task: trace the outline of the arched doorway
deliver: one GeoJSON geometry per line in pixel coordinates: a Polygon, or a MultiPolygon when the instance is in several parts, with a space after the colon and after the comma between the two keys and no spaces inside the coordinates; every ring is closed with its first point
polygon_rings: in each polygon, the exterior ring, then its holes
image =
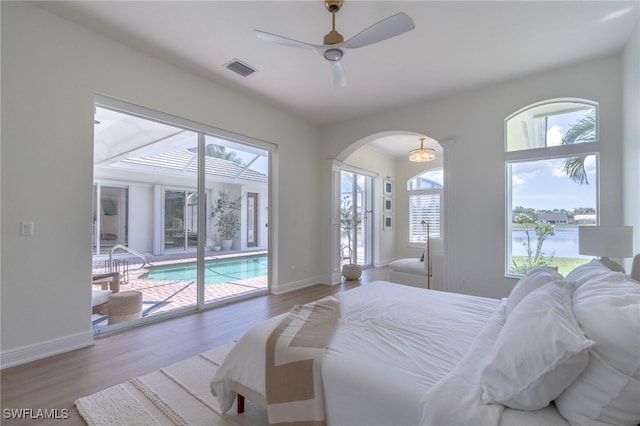
{"type": "MultiPolygon", "coordinates": [[[[375,133],[351,144],[340,153],[333,162],[332,179],[332,217],[333,233],[332,238],[333,282],[340,281],[340,267],[344,263],[343,246],[347,244],[353,244],[353,232],[351,241],[345,237],[344,224],[346,219],[359,222],[355,241],[362,245],[350,250],[356,252],[358,262],[362,261],[360,255],[366,253],[370,256],[366,265],[375,266],[382,266],[397,258],[411,256],[423,245],[410,241],[409,205],[408,182],[416,176],[433,168],[441,169],[446,182],[446,165],[445,144],[415,132],[401,131],[375,133]],[[358,175],[370,177],[369,199],[368,204],[363,201],[362,206],[354,208],[354,192],[345,198],[345,176],[352,182],[356,181],[358,175]],[[420,147],[421,137],[426,137],[424,147],[435,149],[436,159],[427,163],[409,163],[409,150],[420,147]],[[343,200],[351,202],[350,206],[344,205],[343,200]],[[350,215],[345,216],[345,211],[350,211],[350,215]],[[364,234],[369,228],[370,234],[364,234]]],[[[446,236],[446,220],[442,220],[440,236],[446,236]]],[[[443,193],[441,208],[446,210],[446,193],[443,193]]],[[[355,191],[364,191],[366,186],[360,186],[355,191]]],[[[444,252],[444,240],[441,244],[444,252]]],[[[446,213],[441,216],[446,219],[446,213]]]]}

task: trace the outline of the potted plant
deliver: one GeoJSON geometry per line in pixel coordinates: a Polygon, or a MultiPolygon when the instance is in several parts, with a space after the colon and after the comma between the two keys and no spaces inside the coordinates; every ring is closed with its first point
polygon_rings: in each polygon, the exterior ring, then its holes
{"type": "MultiPolygon", "coordinates": [[[[348,259],[350,263],[342,265],[342,275],[348,280],[357,280],[361,277],[362,273],[362,266],[358,264],[352,263],[352,257],[350,253],[348,259]]],[[[349,253],[351,250],[349,246],[349,253]]]]}
{"type": "Polygon", "coordinates": [[[227,251],[231,249],[233,239],[236,238],[240,230],[240,220],[239,213],[241,206],[241,196],[231,199],[230,193],[220,189],[217,199],[212,207],[210,218],[216,219],[215,225],[220,236],[221,242],[222,250],[227,251]]]}
{"type": "Polygon", "coordinates": [[[362,273],[362,266],[353,262],[353,251],[351,245],[351,234],[355,229],[356,220],[350,215],[350,210],[348,200],[342,204],[347,206],[346,210],[343,206],[342,219],[341,219],[343,231],[346,232],[348,243],[349,244],[341,246],[341,252],[342,259],[348,258],[348,264],[342,264],[342,275],[348,280],[358,280],[362,273]]]}

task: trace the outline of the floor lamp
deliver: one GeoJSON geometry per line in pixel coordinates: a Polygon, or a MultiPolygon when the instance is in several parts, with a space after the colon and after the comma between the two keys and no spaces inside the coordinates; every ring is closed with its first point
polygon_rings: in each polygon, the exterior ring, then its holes
{"type": "Polygon", "coordinates": [[[430,225],[428,221],[422,220],[421,224],[426,225],[426,237],[427,241],[426,248],[426,254],[427,270],[427,289],[430,289],[430,279],[432,275],[432,269],[430,253],[430,225]]]}

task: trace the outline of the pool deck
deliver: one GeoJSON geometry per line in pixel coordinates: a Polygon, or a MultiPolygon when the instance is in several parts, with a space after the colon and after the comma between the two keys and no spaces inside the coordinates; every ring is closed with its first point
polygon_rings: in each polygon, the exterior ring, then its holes
{"type": "MultiPolygon", "coordinates": [[[[128,272],[121,282],[119,291],[127,291],[136,290],[142,292],[143,302],[143,309],[149,309],[148,315],[154,315],[184,307],[195,306],[197,302],[197,286],[195,281],[175,280],[141,279],[140,277],[147,273],[148,269],[142,266],[140,259],[127,256],[119,256],[118,259],[123,259],[129,262],[128,272]]],[[[268,275],[211,285],[205,285],[205,292],[204,297],[205,303],[213,303],[266,290],[268,286],[268,275]]],[[[162,256],[147,256],[149,266],[156,266],[173,265],[177,264],[195,262],[195,253],[181,253],[162,256]]],[[[206,252],[205,260],[225,259],[252,255],[267,254],[266,250],[256,250],[258,251],[206,252]]],[[[95,261],[93,267],[93,274],[105,273],[104,261],[95,261]]]]}

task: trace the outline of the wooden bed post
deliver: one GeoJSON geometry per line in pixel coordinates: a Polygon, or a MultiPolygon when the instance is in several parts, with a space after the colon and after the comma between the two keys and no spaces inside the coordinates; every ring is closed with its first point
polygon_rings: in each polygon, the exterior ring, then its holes
{"type": "Polygon", "coordinates": [[[237,396],[237,413],[239,413],[239,414],[244,412],[244,405],[245,399],[242,395],[238,393],[237,396]]]}

